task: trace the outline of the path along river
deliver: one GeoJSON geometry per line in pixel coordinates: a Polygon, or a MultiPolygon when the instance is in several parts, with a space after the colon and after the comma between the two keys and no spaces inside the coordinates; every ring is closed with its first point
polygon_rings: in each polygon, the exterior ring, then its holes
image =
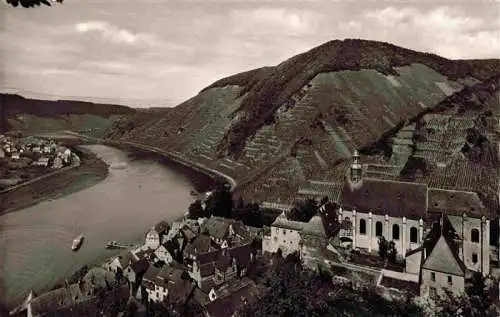
{"type": "Polygon", "coordinates": [[[108,177],[96,185],[78,192],[19,211],[0,216],[0,298],[11,307],[12,303],[22,300],[31,289],[39,291],[54,285],[62,276],[66,276],[85,264],[101,261],[120,251],[105,250],[104,246],[107,240],[115,240],[126,243],[138,243],[143,241],[145,232],[158,221],[164,220],[171,221],[185,213],[193,199],[190,193],[192,189],[204,190],[209,179],[156,156],[131,154],[115,148],[101,145],[86,146],[111,166],[108,177]],[[82,249],[75,253],[70,250],[71,242],[80,232],[86,236],[82,249]]]}

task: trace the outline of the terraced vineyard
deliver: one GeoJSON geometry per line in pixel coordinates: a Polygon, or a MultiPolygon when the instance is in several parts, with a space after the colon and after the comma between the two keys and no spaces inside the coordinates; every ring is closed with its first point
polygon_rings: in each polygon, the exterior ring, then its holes
{"type": "MultiPolygon", "coordinates": [[[[132,116],[111,128],[106,135],[110,138],[133,141],[163,148],[225,173],[238,181],[237,194],[251,200],[288,204],[295,199],[298,191],[316,182],[335,183],[345,175],[346,162],[354,150],[370,147],[393,131],[390,157],[384,160],[371,160],[366,171],[370,176],[391,179],[397,179],[411,157],[420,157],[435,165],[451,166],[454,160],[459,158],[464,140],[471,126],[471,118],[466,114],[461,116],[446,114],[430,114],[423,118],[426,131],[423,139],[415,140],[417,124],[413,122],[396,131],[406,122],[419,116],[445,101],[455,103],[453,97],[482,83],[485,79],[498,74],[498,61],[449,61],[436,56],[392,47],[387,52],[387,44],[367,41],[357,45],[350,40],[346,42],[331,42],[324,48],[304,53],[279,65],[235,75],[216,82],[191,99],[174,108],[147,116],[143,114],[132,116]],[[348,55],[350,46],[354,45],[356,54],[348,55]],[[334,58],[339,58],[347,64],[340,65],[334,58]],[[364,52],[365,46],[376,52],[364,52]],[[408,62],[403,62],[405,54],[409,55],[408,62]],[[372,57],[380,60],[363,60],[372,57]],[[240,149],[232,151],[231,146],[240,149]]],[[[493,106],[496,100],[483,100],[493,106]]],[[[491,136],[491,128],[482,132],[491,136]]]]}

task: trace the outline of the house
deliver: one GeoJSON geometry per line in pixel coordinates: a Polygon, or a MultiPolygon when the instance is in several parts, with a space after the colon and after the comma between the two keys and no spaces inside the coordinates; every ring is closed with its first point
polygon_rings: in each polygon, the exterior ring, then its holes
{"type": "Polygon", "coordinates": [[[34,146],[31,151],[34,153],[40,153],[41,151],[41,147],[39,146],[34,146]]]}
{"type": "Polygon", "coordinates": [[[432,228],[425,237],[424,243],[421,247],[411,251],[406,254],[406,273],[420,275],[420,295],[434,298],[443,295],[448,291],[457,295],[465,291],[465,281],[468,270],[462,259],[461,255],[463,251],[460,247],[460,239],[453,226],[446,215],[442,214],[439,219],[439,222],[433,222],[432,228]]]}
{"type": "Polygon", "coordinates": [[[155,251],[154,249],[154,255],[155,255],[157,260],[160,261],[161,261],[167,264],[170,264],[174,262],[174,258],[164,245],[160,245],[155,251]]]}
{"type": "Polygon", "coordinates": [[[124,269],[123,274],[129,283],[130,287],[130,296],[135,296],[140,299],[142,296],[142,290],[140,286],[143,276],[150,266],[148,261],[145,259],[140,259],[140,260],[133,262],[128,266],[124,269]]]}
{"type": "Polygon", "coordinates": [[[11,159],[14,160],[19,160],[20,158],[20,153],[18,152],[13,152],[11,155],[11,159]]]}
{"type": "Polygon", "coordinates": [[[224,218],[220,217],[212,216],[204,222],[202,226],[201,231],[205,234],[209,236],[218,244],[225,247],[229,240],[246,240],[250,239],[250,232],[246,228],[243,222],[237,220],[224,218]]]}
{"type": "Polygon", "coordinates": [[[145,244],[148,247],[152,249],[157,249],[159,246],[162,240],[163,235],[167,233],[170,228],[170,227],[167,222],[163,221],[154,226],[146,233],[146,237],[145,244]]]}
{"type": "Polygon", "coordinates": [[[253,248],[251,243],[236,245],[229,244],[227,248],[221,248],[214,243],[208,236],[200,235],[193,243],[187,246],[184,255],[184,262],[188,269],[188,273],[192,279],[196,281],[198,287],[205,289],[246,275],[247,272],[254,260],[253,248]]]}
{"type": "Polygon", "coordinates": [[[148,295],[148,301],[157,302],[155,303],[168,301],[170,304],[184,303],[191,294],[194,288],[194,284],[190,281],[184,278],[185,271],[178,265],[173,266],[166,266],[160,269],[153,266],[148,269],[143,278],[143,284],[148,295]]]}
{"type": "Polygon", "coordinates": [[[40,157],[38,160],[33,162],[32,165],[43,167],[47,167],[49,164],[49,158],[47,157],[40,157]]]}
{"type": "MultiPolygon", "coordinates": [[[[257,299],[258,291],[256,284],[252,280],[245,278],[240,280],[211,289],[208,295],[208,301],[203,298],[199,303],[203,308],[205,317],[222,317],[235,316],[235,313],[243,306],[257,299]]],[[[199,294],[197,297],[200,298],[199,294]]]]}
{"type": "Polygon", "coordinates": [[[272,224],[270,230],[270,236],[264,236],[262,243],[262,248],[263,252],[277,253],[279,249],[283,256],[300,251],[300,234],[306,223],[297,221],[289,220],[284,211],[275,220],[272,224]]]}
{"type": "Polygon", "coordinates": [[[155,303],[162,302],[165,300],[168,294],[168,283],[164,282],[163,280],[158,278],[158,276],[161,270],[160,268],[154,266],[150,266],[144,275],[142,280],[142,284],[147,294],[148,301],[155,302],[155,303]]]}
{"type": "Polygon", "coordinates": [[[5,158],[5,151],[2,149],[0,149],[0,158],[5,158]]]}
{"type": "Polygon", "coordinates": [[[130,266],[133,262],[137,261],[136,257],[128,250],[115,257],[109,262],[104,266],[110,271],[114,273],[123,273],[126,268],[130,266]]]}
{"type": "Polygon", "coordinates": [[[136,258],[136,260],[144,259],[148,261],[153,262],[156,260],[155,250],[145,247],[133,251],[133,253],[136,258]]]}
{"type": "Polygon", "coordinates": [[[62,159],[58,156],[59,157],[55,157],[53,161],[52,168],[57,169],[59,169],[63,167],[64,166],[63,163],[62,159]]]}
{"type": "Polygon", "coordinates": [[[469,270],[480,272],[485,276],[490,272],[489,264],[490,214],[478,193],[460,190],[450,190],[428,187],[428,184],[383,180],[366,177],[364,169],[359,163],[359,155],[355,152],[354,161],[348,171],[339,204],[338,212],[338,221],[343,224],[338,236],[342,239],[349,241],[353,249],[364,250],[369,253],[378,251],[378,238],[383,237],[388,241],[394,241],[398,256],[402,258],[410,251],[421,247],[424,242],[424,234],[434,222],[426,220],[433,218],[439,222],[440,215],[444,214],[453,228],[459,235],[458,240],[461,259],[469,270]]]}
{"type": "Polygon", "coordinates": [[[51,314],[56,315],[59,310],[69,307],[78,303],[86,301],[90,299],[83,291],[80,284],[73,284],[56,289],[36,297],[34,295],[32,291],[28,296],[26,317],[33,317],[50,315],[51,314]]]}

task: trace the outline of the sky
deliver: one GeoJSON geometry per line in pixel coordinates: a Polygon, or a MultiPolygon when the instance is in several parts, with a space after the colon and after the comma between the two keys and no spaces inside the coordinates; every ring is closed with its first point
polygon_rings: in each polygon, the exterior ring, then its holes
{"type": "Polygon", "coordinates": [[[144,106],[175,105],[195,95],[202,89],[220,78],[258,67],[274,65],[332,39],[358,38],[383,41],[416,50],[434,53],[450,59],[479,58],[498,58],[500,54],[500,0],[415,0],[381,1],[368,0],[88,0],[65,0],[63,4],[29,9],[10,7],[0,1],[0,87],[4,90],[13,89],[50,96],[63,96],[79,98],[96,97],[144,106]]]}

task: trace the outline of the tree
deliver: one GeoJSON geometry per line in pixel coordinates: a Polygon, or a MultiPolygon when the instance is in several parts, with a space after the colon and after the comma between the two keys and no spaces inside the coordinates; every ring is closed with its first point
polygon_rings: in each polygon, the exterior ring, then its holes
{"type": "Polygon", "coordinates": [[[378,250],[379,254],[380,257],[385,259],[387,255],[388,247],[388,243],[386,239],[382,236],[378,238],[379,252],[378,250]]]}
{"type": "Polygon", "coordinates": [[[397,250],[395,246],[395,242],[394,241],[390,241],[388,244],[387,251],[386,255],[388,260],[392,263],[396,263],[397,255],[397,250]]]}
{"type": "Polygon", "coordinates": [[[287,215],[288,219],[296,221],[305,222],[309,221],[316,213],[318,208],[318,202],[313,199],[309,199],[305,200],[300,200],[295,202],[293,208],[288,211],[287,215]]]}
{"type": "Polygon", "coordinates": [[[204,209],[200,200],[196,200],[196,201],[192,203],[189,207],[189,218],[192,219],[196,219],[210,216],[204,209]]]}
{"type": "MultiPolygon", "coordinates": [[[[18,7],[20,5],[25,8],[31,8],[33,7],[42,5],[51,6],[51,3],[47,0],[6,0],[6,3],[14,7],[18,7]]],[[[63,3],[63,0],[51,0],[52,2],[63,3]]]]}
{"type": "Polygon", "coordinates": [[[232,195],[229,189],[227,182],[223,181],[216,181],[215,189],[210,197],[205,201],[206,207],[206,211],[208,215],[212,215],[229,218],[232,214],[233,204],[232,195]]]}

